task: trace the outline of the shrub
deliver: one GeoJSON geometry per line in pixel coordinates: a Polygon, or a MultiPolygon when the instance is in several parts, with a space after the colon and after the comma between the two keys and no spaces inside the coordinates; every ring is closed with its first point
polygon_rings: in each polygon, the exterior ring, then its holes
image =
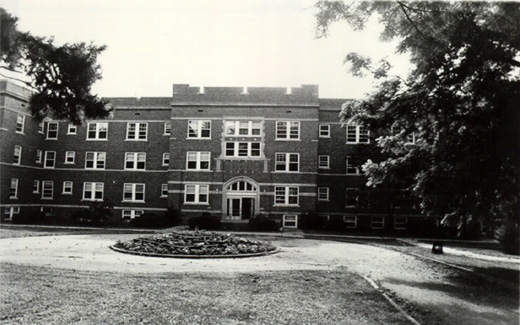
{"type": "Polygon", "coordinates": [[[497,229],[496,236],[502,246],[503,252],[509,254],[520,255],[520,234],[519,225],[513,222],[508,222],[497,229]]]}
{"type": "Polygon", "coordinates": [[[215,230],[220,229],[221,224],[219,218],[215,216],[212,216],[208,214],[203,214],[202,216],[194,217],[188,219],[188,224],[190,228],[190,229],[194,229],[199,228],[197,229],[215,230]]]}
{"type": "Polygon", "coordinates": [[[181,215],[179,211],[177,210],[172,209],[174,208],[169,207],[167,211],[164,214],[164,218],[165,218],[168,225],[169,226],[176,226],[180,224],[181,224],[181,215]]]}
{"type": "Polygon", "coordinates": [[[326,223],[326,218],[317,215],[311,212],[306,212],[301,216],[300,223],[300,228],[309,230],[314,229],[319,229],[325,227],[326,223]]]}
{"type": "Polygon", "coordinates": [[[341,231],[346,229],[346,226],[342,218],[335,218],[331,217],[326,223],[325,228],[328,230],[341,231]]]}
{"type": "Polygon", "coordinates": [[[271,219],[267,217],[260,216],[258,217],[252,218],[249,220],[248,229],[252,231],[276,231],[278,230],[278,226],[276,221],[271,219]]]}
{"type": "Polygon", "coordinates": [[[114,215],[112,211],[113,205],[108,202],[93,202],[88,209],[82,209],[77,213],[72,215],[72,219],[79,219],[79,221],[84,222],[90,223],[93,225],[101,225],[105,223],[109,219],[114,215]]]}
{"type": "Polygon", "coordinates": [[[141,227],[143,228],[148,227],[152,228],[171,227],[178,225],[180,222],[180,216],[178,212],[170,209],[162,215],[159,215],[151,213],[145,213],[140,216],[135,218],[131,220],[131,225],[135,227],[141,227]]]}
{"type": "Polygon", "coordinates": [[[12,218],[12,223],[15,224],[39,224],[44,222],[45,218],[45,213],[38,211],[39,212],[30,213],[26,213],[14,215],[12,218]]]}

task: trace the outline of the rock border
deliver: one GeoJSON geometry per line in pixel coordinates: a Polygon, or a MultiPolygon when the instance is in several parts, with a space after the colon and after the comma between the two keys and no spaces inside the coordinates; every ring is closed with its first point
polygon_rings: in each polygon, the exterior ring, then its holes
{"type": "Polygon", "coordinates": [[[166,254],[146,252],[140,252],[127,250],[116,247],[112,244],[109,248],[117,252],[127,254],[142,256],[154,257],[173,258],[198,259],[221,258],[239,258],[256,257],[272,255],[280,252],[281,250],[279,247],[274,250],[264,252],[241,254],[215,255],[193,255],[171,254],[166,254]]]}

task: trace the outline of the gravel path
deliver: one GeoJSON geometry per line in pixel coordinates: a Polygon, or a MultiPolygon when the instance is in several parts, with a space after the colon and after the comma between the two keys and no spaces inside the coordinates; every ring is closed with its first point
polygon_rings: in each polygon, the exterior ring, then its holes
{"type": "Polygon", "coordinates": [[[496,290],[505,290],[472,275],[392,250],[371,246],[357,244],[273,237],[262,239],[271,241],[274,245],[281,248],[281,252],[274,255],[242,259],[225,259],[193,260],[147,257],[123,254],[112,251],[107,247],[118,241],[137,237],[137,235],[76,235],[74,236],[53,236],[0,239],[0,254],[2,262],[90,271],[144,273],[149,274],[171,272],[243,272],[309,270],[348,270],[369,278],[378,284],[420,320],[421,314],[438,315],[438,324],[518,324],[518,298],[496,290]]]}

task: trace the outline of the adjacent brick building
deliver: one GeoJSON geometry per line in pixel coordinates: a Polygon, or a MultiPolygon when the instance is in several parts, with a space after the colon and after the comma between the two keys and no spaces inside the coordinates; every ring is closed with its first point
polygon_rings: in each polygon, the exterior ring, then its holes
{"type": "Polygon", "coordinates": [[[0,81],[0,129],[2,141],[0,161],[2,222],[7,222],[18,214],[43,212],[63,221],[95,200],[111,201],[121,222],[138,217],[147,212],[162,214],[170,207],[188,217],[208,213],[226,220],[240,222],[261,215],[279,220],[284,227],[297,227],[301,214],[314,214],[329,219],[342,219],[348,229],[405,229],[416,220],[426,220],[412,209],[394,203],[370,205],[362,196],[365,180],[358,165],[365,157],[353,157],[355,146],[368,146],[373,140],[369,131],[360,126],[342,126],[338,116],[345,99],[320,99],[316,85],[304,85],[293,89],[277,88],[191,87],[187,85],[173,85],[173,97],[155,98],[107,98],[114,109],[109,119],[88,121],[85,125],[75,126],[67,122],[48,119],[40,123],[31,117],[27,108],[30,92],[7,81],[0,81]]]}

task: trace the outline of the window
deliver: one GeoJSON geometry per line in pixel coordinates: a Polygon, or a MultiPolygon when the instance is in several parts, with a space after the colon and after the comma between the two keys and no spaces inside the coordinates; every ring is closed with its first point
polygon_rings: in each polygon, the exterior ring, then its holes
{"type": "Polygon", "coordinates": [[[344,221],[347,229],[353,229],[357,228],[357,222],[358,220],[357,216],[344,216],[344,221]]]}
{"type": "Polygon", "coordinates": [[[346,191],[346,207],[356,207],[358,199],[359,193],[359,189],[355,188],[347,188],[346,191]]]}
{"type": "Polygon", "coordinates": [[[185,185],[185,203],[192,204],[208,204],[209,185],[207,185],[189,184],[191,185],[185,185]]]}
{"type": "Polygon", "coordinates": [[[260,142],[226,142],[226,146],[225,155],[227,157],[261,157],[261,146],[260,142]]]}
{"type": "Polygon", "coordinates": [[[53,197],[53,181],[43,181],[42,184],[42,199],[52,199],[53,197]]]}
{"type": "Polygon", "coordinates": [[[284,215],[283,218],[283,227],[286,228],[297,228],[298,218],[298,216],[296,215],[284,215]]]}
{"type": "Polygon", "coordinates": [[[148,123],[128,123],[127,126],[127,140],[147,140],[147,135],[148,123]]]}
{"type": "Polygon", "coordinates": [[[378,216],[372,216],[371,219],[371,229],[384,229],[384,217],[378,216]]]}
{"type": "Polygon", "coordinates": [[[171,135],[171,123],[169,122],[165,122],[164,125],[164,135],[171,135]]]}
{"type": "Polygon", "coordinates": [[[42,150],[36,150],[36,163],[42,163],[42,150]]]}
{"type": "Polygon", "coordinates": [[[187,160],[186,169],[189,170],[209,170],[210,168],[210,161],[211,153],[209,152],[193,152],[189,151],[191,152],[187,152],[187,160]]]}
{"type": "Polygon", "coordinates": [[[122,210],[122,218],[125,219],[133,219],[141,216],[144,212],[143,210],[122,210]]]}
{"type": "Polygon", "coordinates": [[[225,121],[225,136],[261,136],[262,125],[262,121],[225,121]]]}
{"type": "Polygon", "coordinates": [[[192,120],[188,121],[188,138],[197,139],[210,139],[211,137],[211,121],[207,120],[192,120]]]}
{"type": "Polygon", "coordinates": [[[24,133],[24,129],[25,117],[24,115],[17,115],[16,124],[15,132],[23,134],[24,133]]]}
{"type": "Polygon", "coordinates": [[[318,190],[318,201],[329,201],[329,188],[327,187],[319,187],[318,190]]]}
{"type": "Polygon", "coordinates": [[[162,184],[161,187],[161,197],[167,197],[168,195],[168,184],[162,184]]]}
{"type": "Polygon", "coordinates": [[[39,191],[40,181],[38,180],[34,180],[33,185],[33,193],[39,193],[39,191]]]}
{"type": "Polygon", "coordinates": [[[126,154],[125,152],[125,164],[124,169],[129,170],[145,170],[146,168],[146,153],[131,152],[127,152],[126,154]]]}
{"type": "Polygon", "coordinates": [[[13,159],[13,164],[18,165],[20,165],[21,160],[22,148],[21,146],[16,145],[14,146],[13,159]]]}
{"type": "Polygon", "coordinates": [[[20,207],[5,207],[4,210],[4,220],[12,220],[12,218],[15,214],[19,214],[20,212],[20,207]]]}
{"type": "Polygon", "coordinates": [[[406,217],[395,217],[394,220],[394,229],[399,230],[404,230],[406,229],[407,219],[406,217]]]}
{"type": "Polygon", "coordinates": [[[289,140],[299,140],[300,122],[298,121],[279,121],[277,122],[276,123],[276,139],[289,140]]]}
{"type": "Polygon", "coordinates": [[[10,183],[10,187],[9,198],[12,199],[17,199],[18,189],[18,179],[14,178],[12,178],[10,183]]]}
{"type": "Polygon", "coordinates": [[[64,181],[63,184],[63,190],[62,194],[72,194],[73,192],[73,182],[71,181],[64,181]]]}
{"type": "Polygon", "coordinates": [[[144,184],[125,183],[124,186],[123,201],[131,201],[136,202],[134,201],[144,202],[145,198],[145,184],[144,184]]]}
{"type": "Polygon", "coordinates": [[[275,171],[296,172],[300,171],[299,170],[299,154],[295,153],[276,153],[275,158],[275,171]]]}
{"type": "Polygon", "coordinates": [[[87,200],[96,201],[96,200],[101,201],[103,200],[104,190],[104,183],[100,182],[86,182],[84,183],[83,194],[83,200],[87,200]]]}
{"type": "Polygon", "coordinates": [[[364,126],[356,125],[347,125],[347,144],[368,143],[369,143],[369,132],[364,126]]]}
{"type": "Polygon", "coordinates": [[[326,169],[330,168],[329,159],[331,157],[324,155],[320,155],[318,158],[318,168],[326,169]]]}
{"type": "Polygon", "coordinates": [[[168,153],[163,153],[162,165],[165,166],[169,166],[170,160],[170,154],[168,153]]]}
{"type": "Polygon", "coordinates": [[[58,126],[59,126],[58,122],[49,122],[47,126],[47,135],[46,139],[57,140],[58,138],[58,126]]]}
{"type": "Polygon", "coordinates": [[[330,125],[320,125],[319,128],[319,137],[322,138],[326,138],[330,137],[330,125]]]}
{"type": "Polygon", "coordinates": [[[56,153],[57,152],[51,151],[46,151],[45,154],[44,168],[53,168],[55,167],[56,153]]]}
{"type": "Polygon", "coordinates": [[[44,132],[44,122],[42,121],[38,123],[38,127],[37,132],[41,134],[45,133],[44,132]]]}
{"type": "Polygon", "coordinates": [[[85,165],[85,169],[105,169],[106,153],[104,152],[86,152],[85,165]]]}
{"type": "Polygon", "coordinates": [[[292,187],[289,186],[285,187],[275,187],[275,205],[298,205],[298,198],[299,188],[297,187],[292,187]]]}
{"type": "Polygon", "coordinates": [[[77,126],[72,123],[69,123],[68,125],[68,129],[67,134],[72,135],[78,134],[77,133],[77,126]]]}
{"type": "Polygon", "coordinates": [[[346,174],[349,175],[358,175],[360,174],[360,170],[359,166],[355,164],[355,160],[353,158],[349,157],[347,157],[346,162],[346,174]]]}
{"type": "Polygon", "coordinates": [[[65,154],[65,164],[74,164],[75,162],[75,152],[73,151],[66,151],[65,154]]]}
{"type": "Polygon", "coordinates": [[[106,122],[100,122],[96,123],[88,123],[87,140],[107,140],[108,132],[108,123],[106,122]]]}

